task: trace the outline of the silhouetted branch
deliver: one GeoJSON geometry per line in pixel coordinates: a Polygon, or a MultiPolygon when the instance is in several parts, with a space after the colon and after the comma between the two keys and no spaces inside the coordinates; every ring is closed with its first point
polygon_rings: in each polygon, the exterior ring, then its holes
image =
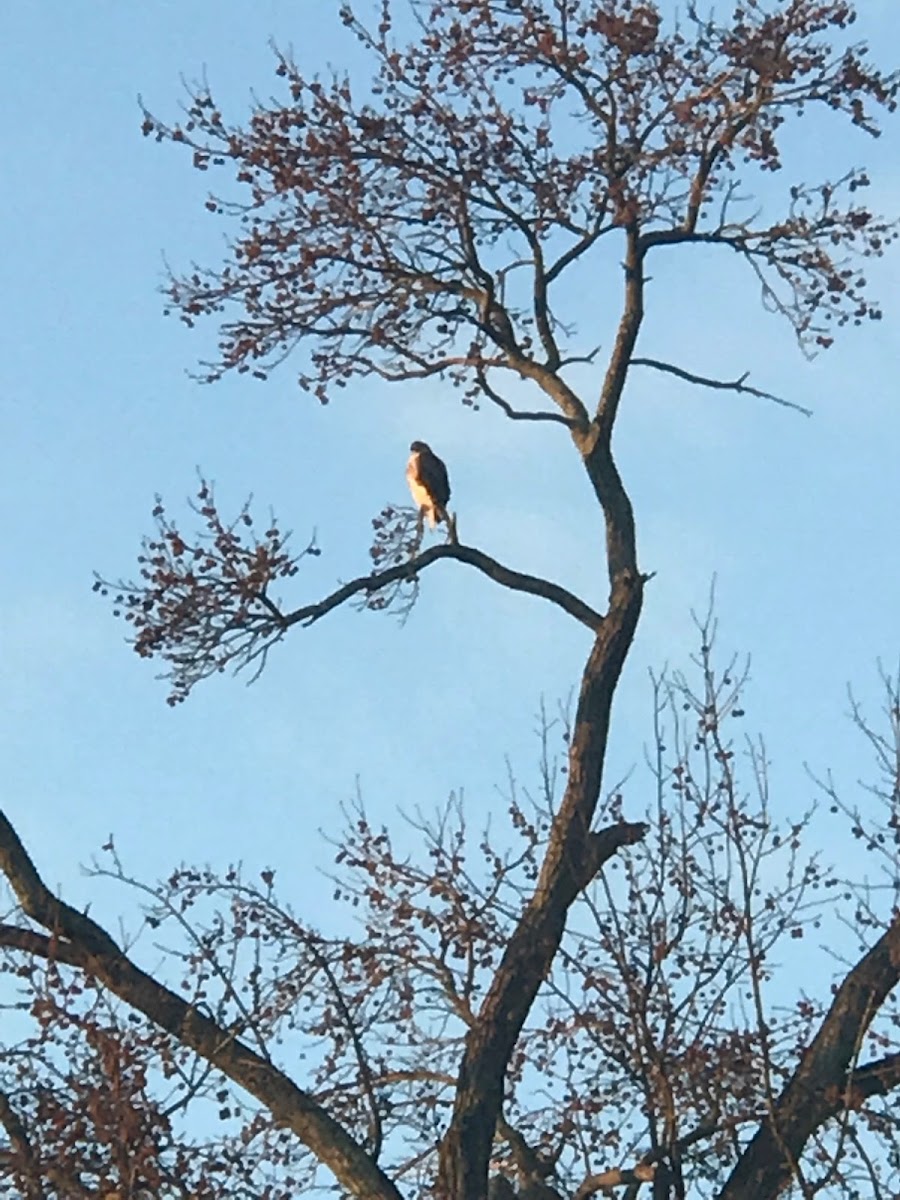
{"type": "Polygon", "coordinates": [[[735,380],[728,381],[702,376],[663,361],[644,357],[636,357],[631,360],[631,366],[645,366],[677,377],[689,383],[717,390],[726,390],[770,400],[777,404],[797,411],[808,417],[812,416],[812,410],[775,394],[761,390],[747,384],[748,371],[735,380]]]}
{"type": "Polygon", "coordinates": [[[484,369],[479,366],[476,370],[476,376],[482,394],[503,411],[510,419],[540,422],[553,422],[561,424],[570,429],[578,427],[579,422],[561,413],[542,411],[527,411],[517,410],[496,391],[488,382],[484,369]]]}
{"type": "Polygon", "coordinates": [[[562,587],[542,578],[512,570],[474,547],[452,544],[446,544],[430,548],[408,562],[352,580],[322,600],[287,613],[280,618],[284,629],[296,624],[310,625],[357,595],[371,595],[400,580],[413,577],[437,561],[451,559],[471,565],[502,586],[541,597],[553,603],[593,631],[599,631],[604,618],[579,598],[562,587]]]}
{"type": "Polygon", "coordinates": [[[574,365],[590,365],[594,363],[602,348],[602,345],[597,345],[590,351],[585,354],[572,355],[562,359],[559,365],[560,369],[574,365]]]}

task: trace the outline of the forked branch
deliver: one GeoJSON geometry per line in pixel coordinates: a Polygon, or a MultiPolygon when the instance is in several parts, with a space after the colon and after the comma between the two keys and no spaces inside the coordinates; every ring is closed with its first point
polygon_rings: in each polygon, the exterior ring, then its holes
{"type": "Polygon", "coordinates": [[[481,393],[504,412],[509,419],[536,422],[552,422],[561,424],[570,429],[579,428],[580,421],[561,412],[524,410],[514,409],[512,405],[494,389],[488,381],[486,372],[480,364],[476,369],[476,376],[481,393]]]}

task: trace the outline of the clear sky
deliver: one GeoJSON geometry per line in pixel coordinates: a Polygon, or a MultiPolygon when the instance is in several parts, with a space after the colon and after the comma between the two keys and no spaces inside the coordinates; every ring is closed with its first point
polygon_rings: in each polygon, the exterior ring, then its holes
{"type": "MultiPolygon", "coordinates": [[[[141,138],[137,93],[161,116],[175,116],[181,77],[207,73],[230,118],[247,112],[251,92],[276,92],[270,37],[311,68],[358,53],[326,9],[294,2],[121,4],[100,0],[90,4],[7,4],[0,43],[0,116],[3,144],[0,399],[0,499],[5,524],[0,636],[4,802],[49,882],[107,917],[133,902],[78,872],[112,831],[129,868],[150,880],[180,861],[276,865],[303,912],[315,914],[330,853],[313,832],[338,828],[338,806],[359,787],[374,818],[390,821],[397,807],[437,807],[451,790],[464,789],[472,815],[501,814],[506,755],[526,783],[537,756],[534,720],[542,694],[552,707],[577,683],[588,634],[541,601],[501,591],[460,565],[439,564],[424,576],[422,601],[404,629],[387,616],[345,610],[290,638],[252,689],[227,677],[202,685],[183,707],[168,709],[165,684],[123,644],[123,628],[91,592],[92,572],[130,574],[157,490],[175,507],[192,489],[197,464],[218,482],[220,499],[238,505],[250,491],[303,538],[315,526],[324,554],[300,574],[286,600],[299,605],[367,568],[371,519],[387,501],[406,502],[404,466],[410,440],[427,439],[449,464],[462,535],[513,567],[543,573],[603,605],[600,517],[563,428],[512,424],[494,410],[473,414],[436,381],[391,391],[361,382],[326,410],[298,391],[288,365],[263,385],[239,378],[203,388],[185,374],[208,347],[212,329],[191,333],[161,314],[162,262],[215,261],[224,228],[202,208],[210,180],[190,169],[188,155],[141,138]]],[[[699,255],[660,260],[641,349],[704,373],[740,374],[816,410],[811,421],[757,399],[691,390],[674,380],[635,373],[622,415],[617,449],[636,504],[642,567],[656,573],[614,718],[614,775],[639,762],[651,726],[647,667],[683,663],[694,643],[689,610],[702,606],[717,572],[722,646],[753,653],[748,728],[764,731],[775,767],[772,806],[793,814],[811,797],[801,763],[833,769],[849,785],[869,767],[845,718],[848,681],[863,698],[877,695],[875,662],[900,656],[898,324],[900,313],[900,255],[871,270],[887,319],[847,335],[812,365],[800,357],[787,327],[763,312],[752,280],[722,260],[699,255]]],[[[801,177],[836,176],[851,164],[871,164],[877,203],[900,214],[899,123],[878,142],[849,135],[842,123],[808,125],[798,146],[801,177]]],[[[900,12],[894,0],[863,0],[858,32],[880,48],[900,45],[900,12]]],[[[617,272],[572,296],[588,341],[595,321],[601,338],[621,281],[617,272]]],[[[651,791],[638,773],[626,792],[628,814],[638,819],[651,791]]]]}

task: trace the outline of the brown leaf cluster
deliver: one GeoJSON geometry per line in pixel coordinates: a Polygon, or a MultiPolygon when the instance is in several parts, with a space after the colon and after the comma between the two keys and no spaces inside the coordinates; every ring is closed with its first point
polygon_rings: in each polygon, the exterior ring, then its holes
{"type": "Polygon", "coordinates": [[[112,598],[114,614],[129,623],[134,650],[143,658],[161,657],[169,667],[165,677],[171,681],[170,705],[183,701],[197,681],[230,668],[238,670],[254,662],[263,665],[269,648],[283,633],[283,621],[268,591],[279,582],[294,577],[303,558],[320,554],[314,540],[296,555],[288,549],[290,535],[282,532],[273,516],[263,533],[256,532],[248,501],[235,519],[226,522],[216,504],[212,484],[201,478],[195,502],[191,506],[203,525],[192,537],[181,532],[158,496],[152,513],[156,532],[143,540],[138,580],[113,583],[97,577],[93,591],[112,598]]]}

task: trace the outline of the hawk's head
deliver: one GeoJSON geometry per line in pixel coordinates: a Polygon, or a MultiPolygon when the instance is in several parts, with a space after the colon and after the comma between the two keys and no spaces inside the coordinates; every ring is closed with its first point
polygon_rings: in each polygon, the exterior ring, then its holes
{"type": "Polygon", "coordinates": [[[425,442],[418,440],[411,442],[410,451],[414,453],[430,453],[430,447],[425,442]]]}

